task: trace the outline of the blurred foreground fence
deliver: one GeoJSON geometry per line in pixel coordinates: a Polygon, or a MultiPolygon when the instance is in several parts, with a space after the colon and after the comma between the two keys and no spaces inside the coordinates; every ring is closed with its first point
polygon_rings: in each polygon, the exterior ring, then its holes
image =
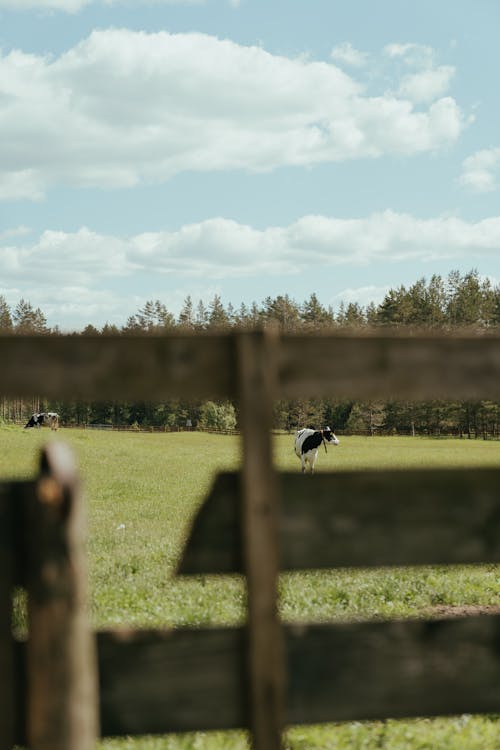
{"type": "Polygon", "coordinates": [[[179,575],[239,572],[247,578],[248,616],[245,628],[225,628],[92,631],[86,609],[85,529],[79,484],[66,446],[51,441],[42,455],[40,474],[32,481],[0,483],[0,749],[20,744],[38,750],[90,750],[97,737],[248,727],[256,750],[278,750],[285,726],[300,723],[455,714],[475,712],[500,713],[500,617],[491,615],[435,620],[285,625],[278,618],[277,581],[280,570],[366,566],[500,562],[500,469],[344,473],[309,476],[276,473],[272,463],[271,424],[274,399],[333,395],[337,398],[462,399],[500,399],[500,339],[496,337],[349,336],[279,336],[274,332],[147,338],[1,337],[0,395],[28,396],[43,389],[45,396],[60,399],[203,397],[238,398],[244,461],[240,474],[220,474],[194,523],[179,570],[179,575]],[[12,594],[17,585],[27,589],[29,633],[25,642],[16,641],[12,633],[12,594]]]}

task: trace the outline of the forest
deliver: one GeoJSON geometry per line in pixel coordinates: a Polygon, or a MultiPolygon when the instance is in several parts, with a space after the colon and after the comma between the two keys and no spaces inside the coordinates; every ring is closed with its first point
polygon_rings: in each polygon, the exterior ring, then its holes
{"type": "MultiPolygon", "coordinates": [[[[494,285],[474,269],[467,272],[451,271],[446,278],[435,274],[428,280],[422,278],[411,285],[390,289],[379,304],[341,303],[337,310],[323,305],[314,293],[301,304],[285,294],[236,308],[231,304],[225,305],[217,294],[207,303],[187,296],[177,317],[159,300],[150,300],[120,327],[109,323],[99,329],[90,324],[70,334],[78,336],[137,335],[160,335],[165,333],[247,329],[273,324],[288,333],[336,330],[343,328],[354,330],[390,330],[450,332],[458,330],[479,335],[500,328],[500,285],[494,285]]],[[[290,431],[305,425],[317,428],[328,425],[338,433],[369,434],[454,435],[471,438],[499,437],[500,431],[500,403],[487,401],[473,402],[352,402],[338,401],[333,399],[278,402],[275,406],[275,429],[290,431]]],[[[238,428],[237,405],[229,402],[186,402],[175,400],[160,402],[47,402],[41,394],[28,400],[0,398],[0,423],[23,423],[34,411],[53,410],[59,412],[62,425],[103,425],[142,428],[184,429],[188,426],[197,429],[233,430],[238,428]]],[[[43,311],[22,298],[13,309],[0,295],[0,335],[40,334],[50,336],[62,335],[58,327],[51,328],[43,311]]]]}

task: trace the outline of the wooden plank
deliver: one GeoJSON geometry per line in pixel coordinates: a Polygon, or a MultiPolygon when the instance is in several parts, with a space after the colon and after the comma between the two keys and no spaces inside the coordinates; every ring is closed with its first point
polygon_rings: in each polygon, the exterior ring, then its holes
{"type": "MultiPolygon", "coordinates": [[[[389,565],[457,564],[500,562],[500,471],[496,469],[434,470],[343,472],[304,476],[297,472],[280,475],[282,504],[279,526],[281,545],[280,569],[333,568],[344,566],[375,567],[389,565]]],[[[195,520],[179,569],[179,574],[222,573],[242,572],[242,562],[239,550],[240,528],[238,514],[240,494],[238,475],[228,473],[219,477],[195,520]]]]}
{"type": "Polygon", "coordinates": [[[14,582],[14,547],[15,543],[14,504],[14,499],[10,485],[0,485],[0,746],[1,750],[6,750],[12,748],[14,744],[16,724],[16,677],[14,659],[14,645],[11,628],[12,618],[12,597],[14,582]]]}
{"type": "Polygon", "coordinates": [[[500,635],[500,620],[497,615],[444,621],[408,621],[298,627],[289,629],[287,641],[288,667],[290,677],[287,718],[289,723],[306,723],[447,715],[470,713],[498,713],[500,708],[500,653],[498,647],[500,635]]]}
{"type": "MultiPolygon", "coordinates": [[[[188,397],[234,397],[236,393],[234,348],[234,334],[197,335],[80,337],[76,336],[0,336],[0,393],[6,396],[34,395],[43,383],[46,397],[89,399],[106,399],[188,397]]],[[[499,336],[415,335],[374,334],[349,335],[339,332],[334,334],[283,335],[275,347],[278,360],[277,397],[284,398],[332,396],[337,398],[466,399],[500,399],[500,340],[499,336]]]]}
{"type": "MultiPolygon", "coordinates": [[[[483,616],[449,619],[314,625],[288,625],[283,627],[288,675],[286,725],[358,720],[479,713],[500,713],[500,654],[498,647],[500,636],[500,616],[483,616]]],[[[175,732],[246,728],[248,720],[245,689],[245,631],[238,628],[220,628],[171,631],[102,632],[97,634],[100,672],[101,724],[103,736],[159,734],[175,732]]]]}
{"type": "MultiPolygon", "coordinates": [[[[14,659],[15,679],[14,681],[16,709],[15,714],[15,746],[26,747],[28,746],[26,731],[27,726],[26,717],[26,703],[27,691],[26,668],[26,642],[17,640],[14,644],[14,659]]],[[[8,749],[11,750],[12,746],[11,744],[8,749]]]]}
{"type": "Polygon", "coordinates": [[[248,592],[248,681],[251,731],[255,750],[279,750],[284,723],[285,677],[282,632],[278,617],[277,596],[277,584],[279,568],[279,484],[273,467],[271,437],[273,398],[276,392],[275,363],[277,339],[272,331],[241,334],[237,339],[240,425],[243,442],[243,464],[241,477],[243,558],[248,592]]]}
{"type": "Polygon", "coordinates": [[[25,570],[23,550],[23,532],[22,528],[23,518],[23,506],[29,499],[34,497],[36,482],[31,480],[20,480],[0,483],[0,503],[4,503],[5,522],[0,527],[0,556],[5,555],[10,559],[6,570],[13,586],[20,586],[24,585],[25,570]]]}
{"type": "Polygon", "coordinates": [[[41,476],[37,483],[35,496],[26,505],[25,521],[26,533],[25,549],[29,631],[26,654],[27,686],[27,737],[30,750],[88,750],[94,748],[98,730],[97,666],[93,640],[86,609],[87,577],[84,552],[85,528],[80,490],[71,453],[63,443],[50,442],[42,454],[41,476]]]}
{"type": "Polygon", "coordinates": [[[10,750],[14,744],[26,745],[25,723],[26,686],[23,656],[24,652],[14,640],[12,632],[12,598],[15,586],[21,585],[24,581],[22,510],[26,498],[33,496],[35,483],[27,481],[14,481],[0,483],[0,748],[10,750]]]}
{"type": "Polygon", "coordinates": [[[281,398],[296,398],[330,396],[340,399],[346,398],[381,399],[389,398],[408,399],[500,399],[500,340],[498,336],[468,336],[446,335],[433,336],[413,335],[339,335],[311,335],[283,336],[280,349],[279,372],[281,398]]]}
{"type": "Polygon", "coordinates": [[[124,399],[128,398],[161,399],[169,397],[211,397],[235,395],[233,339],[226,335],[200,335],[196,336],[140,336],[91,337],[61,336],[56,337],[38,336],[0,336],[0,392],[5,396],[33,395],[40,392],[43,383],[43,396],[61,399],[124,399]]]}
{"type": "Polygon", "coordinates": [[[246,694],[246,639],[244,629],[215,629],[166,631],[110,631],[98,633],[97,638],[99,661],[101,720],[102,736],[153,734],[189,731],[197,729],[210,730],[247,727],[249,722],[248,706],[246,694]]]}

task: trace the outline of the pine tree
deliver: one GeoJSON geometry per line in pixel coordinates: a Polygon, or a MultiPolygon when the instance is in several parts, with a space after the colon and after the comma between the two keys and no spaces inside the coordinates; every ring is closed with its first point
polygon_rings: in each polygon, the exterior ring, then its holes
{"type": "Polygon", "coordinates": [[[263,315],[266,322],[277,322],[282,330],[290,332],[295,330],[300,327],[300,311],[297,303],[287,295],[279,295],[274,299],[267,297],[264,301],[264,306],[263,315]]]}
{"type": "Polygon", "coordinates": [[[302,322],[307,328],[316,329],[322,328],[333,325],[334,321],[330,312],[321,305],[315,293],[311,293],[310,298],[303,303],[300,313],[300,317],[302,322]]]}
{"type": "Polygon", "coordinates": [[[185,299],[182,308],[180,312],[178,321],[179,327],[183,329],[192,330],[195,326],[194,312],[192,299],[189,294],[185,299]]]}
{"type": "Polygon", "coordinates": [[[199,300],[196,310],[195,323],[195,328],[198,330],[203,330],[207,327],[208,321],[208,314],[205,306],[202,300],[199,300]]]}
{"type": "Polygon", "coordinates": [[[356,302],[350,302],[347,306],[342,302],[339,309],[339,312],[336,319],[338,325],[348,327],[355,327],[357,328],[365,325],[366,321],[364,312],[361,306],[356,302]]]}
{"type": "Polygon", "coordinates": [[[215,294],[209,304],[208,313],[208,326],[213,329],[223,329],[229,327],[229,319],[219,295],[215,294]]]}
{"type": "Polygon", "coordinates": [[[9,306],[8,305],[4,296],[0,296],[0,333],[4,334],[7,333],[11,333],[13,329],[13,322],[9,306]]]}
{"type": "Polygon", "coordinates": [[[35,309],[28,301],[21,299],[15,309],[13,315],[13,319],[16,333],[21,334],[43,334],[50,333],[45,316],[39,307],[35,309]]]}
{"type": "Polygon", "coordinates": [[[123,331],[129,333],[162,333],[171,329],[175,326],[175,320],[173,316],[167,309],[165,305],[158,300],[149,300],[138,312],[137,314],[129,317],[123,331]]]}
{"type": "Polygon", "coordinates": [[[484,326],[494,318],[494,296],[488,281],[482,283],[477,270],[473,269],[462,277],[457,269],[451,272],[448,277],[447,294],[448,300],[447,309],[449,322],[453,327],[484,326]]]}

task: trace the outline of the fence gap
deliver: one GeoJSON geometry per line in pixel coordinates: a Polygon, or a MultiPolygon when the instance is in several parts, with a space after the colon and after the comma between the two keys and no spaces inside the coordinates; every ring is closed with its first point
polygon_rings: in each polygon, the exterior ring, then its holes
{"type": "Polygon", "coordinates": [[[64,444],[51,442],[42,453],[41,474],[32,497],[26,503],[26,539],[28,611],[29,629],[26,658],[27,682],[27,737],[30,750],[90,750],[94,748],[98,732],[98,700],[95,646],[86,611],[87,574],[84,552],[85,527],[79,486],[71,453],[64,444]]]}
{"type": "Polygon", "coordinates": [[[243,552],[248,591],[248,661],[250,725],[256,750],[279,750],[284,722],[285,704],[285,675],[283,635],[278,615],[277,592],[279,566],[278,507],[279,484],[274,470],[271,435],[273,401],[277,384],[276,365],[278,341],[277,331],[266,330],[240,334],[237,338],[240,419],[243,443],[242,487],[243,491],[243,552]]]}

